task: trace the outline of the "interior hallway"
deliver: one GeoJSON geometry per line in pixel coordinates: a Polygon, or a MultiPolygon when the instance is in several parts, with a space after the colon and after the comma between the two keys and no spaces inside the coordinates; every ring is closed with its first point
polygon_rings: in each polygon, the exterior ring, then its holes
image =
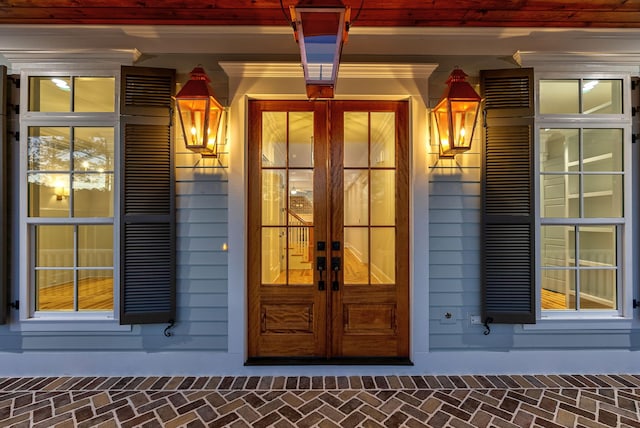
{"type": "Polygon", "coordinates": [[[640,426],[640,375],[441,376],[215,377],[82,377],[0,378],[0,427],[284,427],[507,427],[640,426]]]}

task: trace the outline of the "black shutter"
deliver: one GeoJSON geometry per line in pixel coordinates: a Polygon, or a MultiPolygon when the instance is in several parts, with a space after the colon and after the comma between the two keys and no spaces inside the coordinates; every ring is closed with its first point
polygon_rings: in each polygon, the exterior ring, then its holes
{"type": "Polygon", "coordinates": [[[121,75],[121,193],[120,324],[168,323],[175,319],[176,305],[176,250],[174,156],[172,132],[172,97],[175,87],[175,70],[134,67],[123,67],[121,75]]]}
{"type": "Polygon", "coordinates": [[[9,279],[7,259],[8,251],[7,229],[8,205],[7,191],[8,183],[8,177],[7,172],[8,168],[7,149],[7,129],[6,125],[7,121],[7,70],[6,66],[0,66],[0,324],[5,324],[7,320],[7,313],[9,301],[9,279]]]}
{"type": "Polygon", "coordinates": [[[481,72],[481,87],[485,111],[485,143],[482,166],[482,266],[483,320],[496,323],[535,323],[536,318],[534,241],[535,231],[534,192],[534,159],[533,134],[534,116],[533,69],[511,69],[507,70],[490,70],[481,72]]]}

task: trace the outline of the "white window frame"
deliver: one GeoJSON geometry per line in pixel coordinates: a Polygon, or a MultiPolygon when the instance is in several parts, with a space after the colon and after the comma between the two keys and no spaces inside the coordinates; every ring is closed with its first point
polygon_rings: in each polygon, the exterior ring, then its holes
{"type": "Polygon", "coordinates": [[[11,329],[19,331],[126,331],[131,330],[131,326],[119,324],[120,305],[119,290],[120,269],[119,265],[120,227],[119,221],[120,205],[120,126],[119,122],[120,90],[120,66],[113,67],[82,65],[75,64],[50,66],[45,64],[21,69],[20,76],[22,84],[20,90],[20,129],[19,156],[13,160],[19,162],[17,179],[19,184],[19,194],[18,221],[19,237],[17,261],[18,265],[17,292],[20,302],[19,319],[11,324],[11,329]],[[28,193],[27,178],[27,149],[28,129],[33,126],[94,127],[114,127],[114,204],[113,219],[105,218],[84,219],[64,218],[46,218],[44,222],[39,218],[28,218],[27,197],[28,193]],[[113,255],[114,306],[112,311],[80,312],[35,312],[34,307],[34,288],[33,267],[34,253],[32,231],[34,224],[78,224],[113,224],[113,255]],[[29,112],[29,77],[42,77],[52,76],[77,77],[87,76],[98,77],[113,77],[115,81],[114,112],[29,112]]]}
{"type": "Polygon", "coordinates": [[[629,328],[633,315],[632,236],[632,136],[631,99],[631,77],[629,73],[620,73],[565,71],[561,72],[540,72],[535,75],[536,114],[535,119],[535,151],[534,155],[536,224],[535,236],[536,284],[536,314],[537,324],[525,329],[545,328],[545,324],[554,328],[574,328],[578,329],[601,328],[629,328]],[[623,214],[619,221],[613,221],[597,218],[585,218],[577,220],[573,218],[548,220],[541,217],[540,164],[540,130],[545,128],[580,129],[614,128],[623,130],[623,214]],[[619,268],[617,273],[618,285],[617,295],[618,309],[614,310],[562,311],[541,310],[541,284],[542,262],[540,257],[541,251],[541,226],[546,225],[571,225],[594,224],[613,225],[617,227],[617,261],[619,268]],[[540,114],[539,86],[541,80],[568,80],[566,79],[601,80],[622,80],[622,114],[597,115],[593,114],[540,114]]]}

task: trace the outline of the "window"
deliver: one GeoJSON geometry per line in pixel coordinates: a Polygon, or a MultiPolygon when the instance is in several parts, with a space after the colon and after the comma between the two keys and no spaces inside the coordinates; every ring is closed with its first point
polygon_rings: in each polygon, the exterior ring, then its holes
{"type": "Polygon", "coordinates": [[[630,178],[627,160],[630,156],[630,120],[622,98],[629,95],[622,89],[629,86],[624,78],[539,79],[539,97],[536,141],[538,181],[537,198],[539,225],[537,232],[537,260],[539,272],[540,308],[543,317],[572,314],[624,315],[625,276],[624,271],[626,230],[630,209],[628,198],[630,178]]]}
{"type": "Polygon", "coordinates": [[[116,203],[118,194],[116,183],[118,120],[116,113],[116,73],[58,73],[54,75],[31,75],[24,70],[22,80],[28,82],[27,95],[28,111],[22,114],[21,125],[20,177],[21,181],[21,227],[26,237],[24,244],[25,266],[23,284],[29,284],[21,293],[21,301],[28,302],[26,318],[47,318],[66,317],[113,318],[117,304],[115,262],[117,251],[116,228],[116,203]]]}

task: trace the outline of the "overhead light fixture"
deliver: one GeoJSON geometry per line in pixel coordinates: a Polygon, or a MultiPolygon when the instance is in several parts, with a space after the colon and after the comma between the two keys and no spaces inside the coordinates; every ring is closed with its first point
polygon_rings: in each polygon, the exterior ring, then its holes
{"type": "Polygon", "coordinates": [[[189,79],[175,97],[186,148],[200,154],[204,157],[217,157],[221,126],[224,108],[215,98],[213,90],[210,85],[210,79],[201,66],[197,66],[191,71],[189,79]]]}
{"type": "Polygon", "coordinates": [[[439,141],[440,153],[440,158],[452,158],[457,154],[470,150],[480,105],[481,98],[470,84],[466,81],[467,75],[461,69],[457,68],[452,71],[447,81],[447,87],[442,98],[433,111],[435,118],[439,141]]]}
{"type": "Polygon", "coordinates": [[[350,21],[350,7],[345,6],[341,0],[301,0],[294,6],[290,6],[290,14],[296,42],[299,46],[304,74],[307,97],[311,99],[334,97],[340,59],[343,45],[347,40],[350,21]]]}

